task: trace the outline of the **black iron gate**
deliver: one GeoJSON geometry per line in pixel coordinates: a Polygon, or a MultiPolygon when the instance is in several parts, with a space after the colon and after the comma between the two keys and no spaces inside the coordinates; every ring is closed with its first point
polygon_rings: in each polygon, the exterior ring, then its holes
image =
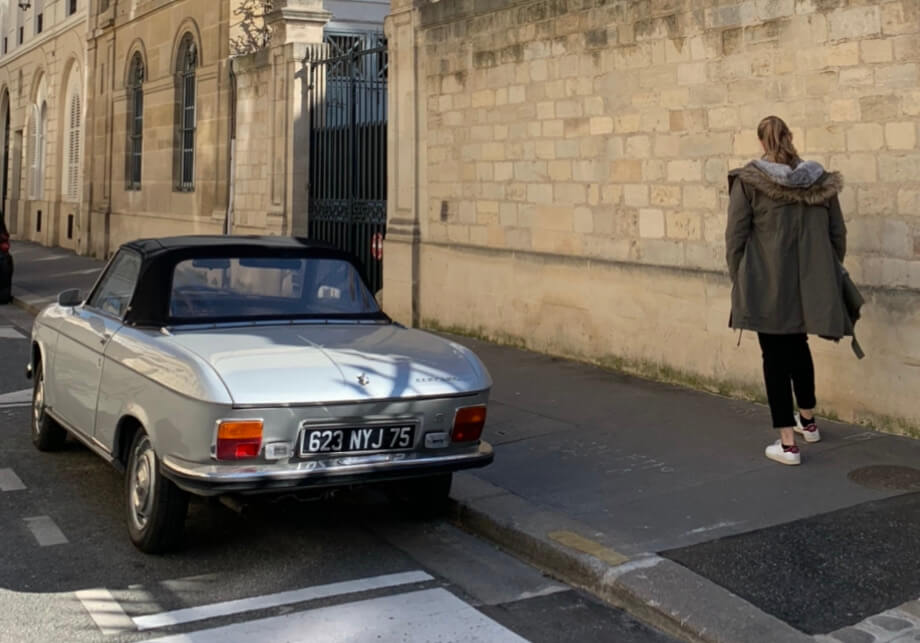
{"type": "Polygon", "coordinates": [[[386,232],[387,150],[387,50],[383,36],[378,34],[340,35],[326,35],[329,58],[310,63],[310,158],[308,216],[310,237],[328,242],[357,256],[364,265],[370,286],[374,292],[381,288],[383,239],[386,232]]]}

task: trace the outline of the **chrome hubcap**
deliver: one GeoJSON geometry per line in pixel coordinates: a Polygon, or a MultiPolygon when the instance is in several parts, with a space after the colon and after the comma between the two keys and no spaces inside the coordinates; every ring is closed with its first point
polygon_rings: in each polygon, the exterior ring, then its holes
{"type": "Polygon", "coordinates": [[[37,380],[33,397],[33,411],[32,428],[33,434],[37,436],[40,432],[41,423],[44,412],[44,385],[43,376],[37,380]]]}
{"type": "Polygon", "coordinates": [[[138,529],[144,529],[149,519],[154,499],[154,488],[156,471],[155,466],[155,455],[148,442],[145,438],[136,448],[133,469],[130,473],[130,504],[132,520],[138,529]]]}

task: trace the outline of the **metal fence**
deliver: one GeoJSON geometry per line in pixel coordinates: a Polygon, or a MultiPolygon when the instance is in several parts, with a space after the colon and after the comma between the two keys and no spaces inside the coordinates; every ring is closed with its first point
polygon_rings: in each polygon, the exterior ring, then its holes
{"type": "Polygon", "coordinates": [[[387,49],[381,34],[337,35],[326,36],[330,57],[310,63],[309,109],[310,117],[310,156],[308,216],[310,237],[328,242],[356,255],[364,266],[370,287],[376,292],[382,285],[382,243],[386,231],[387,165],[387,49]]]}

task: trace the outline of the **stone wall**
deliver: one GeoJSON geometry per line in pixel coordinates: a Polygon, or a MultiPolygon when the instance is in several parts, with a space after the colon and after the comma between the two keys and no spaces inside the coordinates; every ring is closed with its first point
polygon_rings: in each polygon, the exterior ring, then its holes
{"type": "Polygon", "coordinates": [[[391,222],[385,295],[388,308],[401,318],[518,340],[535,349],[609,362],[728,390],[759,391],[759,356],[754,339],[746,335],[739,348],[727,327],[729,286],[724,267],[726,172],[760,153],[755,128],[762,116],[775,113],[790,122],[800,153],[844,172],[847,186],[841,197],[850,236],[849,269],[871,300],[858,330],[870,357],[858,363],[846,347],[818,341],[819,396],[824,409],[849,419],[870,419],[894,431],[920,426],[920,404],[910,392],[920,366],[920,157],[916,136],[920,117],[920,3],[909,0],[870,2],[859,0],[538,0],[508,0],[439,2],[395,0],[388,24],[391,46],[391,137],[398,141],[391,164],[391,222]]]}

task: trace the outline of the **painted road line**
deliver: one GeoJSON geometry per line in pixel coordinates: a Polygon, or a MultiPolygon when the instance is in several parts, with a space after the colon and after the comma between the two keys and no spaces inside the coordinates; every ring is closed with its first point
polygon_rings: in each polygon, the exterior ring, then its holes
{"type": "Polygon", "coordinates": [[[63,533],[49,516],[37,516],[23,519],[41,547],[65,544],[69,542],[63,533]]]}
{"type": "Polygon", "coordinates": [[[134,631],[135,626],[132,620],[124,611],[119,603],[107,589],[90,589],[75,592],[75,594],[101,631],[103,635],[109,635],[134,631]]]}
{"type": "Polygon", "coordinates": [[[225,643],[229,641],[284,641],[288,643],[352,643],[356,641],[449,641],[453,643],[470,643],[484,641],[492,643],[526,643],[526,640],[468,605],[445,589],[438,588],[388,596],[299,612],[184,634],[155,639],[147,643],[225,643]]]}
{"type": "Polygon", "coordinates": [[[23,390],[0,394],[0,408],[30,406],[32,402],[32,388],[24,389],[23,390]]]}
{"type": "Polygon", "coordinates": [[[244,612],[342,595],[435,580],[429,574],[419,571],[411,571],[325,585],[248,598],[217,603],[145,616],[135,617],[133,620],[138,630],[146,630],[165,627],[244,612]]]}
{"type": "Polygon", "coordinates": [[[11,468],[2,468],[0,471],[0,492],[5,492],[23,490],[27,488],[11,468]]]}
{"type": "Polygon", "coordinates": [[[547,534],[548,538],[564,546],[577,551],[588,554],[612,565],[619,565],[629,560],[628,557],[597,542],[570,531],[555,531],[547,534]]]}
{"type": "Polygon", "coordinates": [[[15,329],[11,327],[0,327],[0,339],[25,339],[25,336],[15,329]]]}

